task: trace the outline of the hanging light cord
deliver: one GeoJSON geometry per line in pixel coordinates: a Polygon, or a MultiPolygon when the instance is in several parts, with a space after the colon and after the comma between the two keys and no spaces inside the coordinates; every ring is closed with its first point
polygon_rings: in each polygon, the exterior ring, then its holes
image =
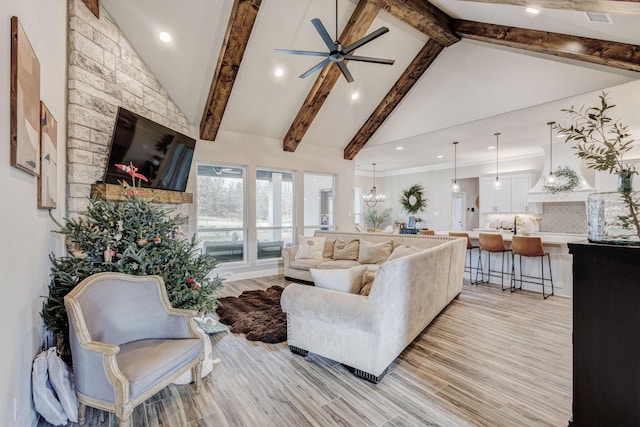
{"type": "Polygon", "coordinates": [[[549,125],[550,139],[550,152],[549,150],[550,156],[550,174],[553,175],[553,154],[552,145],[553,129],[553,125],[556,123],[552,121],[547,123],[549,125]]]}
{"type": "Polygon", "coordinates": [[[498,169],[498,164],[499,146],[499,135],[502,133],[495,133],[496,139],[496,179],[498,179],[498,174],[499,176],[498,169]]]}
{"type": "Polygon", "coordinates": [[[338,0],[336,0],[336,4],[335,11],[336,15],[335,24],[335,41],[338,42],[338,0]]]}
{"type": "Polygon", "coordinates": [[[454,182],[457,182],[457,146],[458,142],[454,142],[454,182]]]}

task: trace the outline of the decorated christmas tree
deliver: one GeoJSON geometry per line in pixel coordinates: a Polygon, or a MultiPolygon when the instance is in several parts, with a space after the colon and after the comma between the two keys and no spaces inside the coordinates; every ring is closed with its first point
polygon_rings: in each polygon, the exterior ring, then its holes
{"type": "Polygon", "coordinates": [[[145,197],[135,185],[135,178],[144,179],[133,166],[123,166],[133,179],[133,187],[124,184],[125,199],[119,203],[99,198],[92,199],[86,215],[75,219],[66,219],[57,232],[66,235],[66,242],[69,248],[69,255],[57,258],[51,256],[52,266],[52,278],[49,288],[49,294],[41,313],[47,328],[56,335],[58,347],[64,352],[68,349],[68,322],[64,304],[64,296],[86,277],[99,272],[119,272],[135,275],[159,275],[164,279],[168,296],[173,307],[195,310],[203,314],[212,312],[218,303],[213,291],[221,287],[224,279],[216,275],[209,274],[216,266],[216,261],[212,258],[201,254],[195,236],[187,240],[179,230],[179,226],[185,223],[186,218],[145,197]]]}

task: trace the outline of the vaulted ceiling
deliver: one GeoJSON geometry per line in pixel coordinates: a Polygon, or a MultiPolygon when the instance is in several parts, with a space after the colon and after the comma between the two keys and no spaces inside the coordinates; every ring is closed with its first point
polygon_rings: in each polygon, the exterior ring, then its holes
{"type": "Polygon", "coordinates": [[[594,92],[607,89],[621,109],[621,118],[640,135],[640,0],[632,1],[535,1],[542,8],[538,16],[525,13],[526,0],[404,0],[343,0],[337,3],[319,0],[191,0],[185,3],[168,0],[100,0],[190,121],[199,128],[202,139],[215,141],[220,132],[231,131],[281,139],[284,151],[293,151],[301,144],[317,144],[343,149],[345,159],[355,159],[365,170],[370,162],[377,162],[379,170],[406,168],[451,161],[451,141],[460,140],[460,163],[476,161],[488,156],[486,146],[491,144],[495,132],[502,131],[501,150],[507,156],[537,155],[548,140],[547,121],[563,119],[560,108],[594,102],[594,92]],[[305,79],[296,77],[323,58],[274,54],[274,48],[326,51],[326,47],[309,20],[319,17],[331,34],[338,16],[339,41],[345,45],[382,26],[391,31],[357,50],[358,55],[395,59],[393,66],[353,62],[347,64],[356,81],[348,84],[334,63],[305,79]],[[173,41],[164,46],[156,39],[159,31],[170,31],[173,41]],[[598,12],[595,18],[608,18],[610,23],[590,22],[585,12],[598,12]],[[285,71],[281,78],[273,76],[277,66],[285,71]],[[361,95],[354,101],[350,96],[355,90],[361,95]]]}

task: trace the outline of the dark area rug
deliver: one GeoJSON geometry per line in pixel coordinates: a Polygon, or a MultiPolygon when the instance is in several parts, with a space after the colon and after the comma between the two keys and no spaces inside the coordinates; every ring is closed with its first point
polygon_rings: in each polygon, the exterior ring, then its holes
{"type": "Polygon", "coordinates": [[[224,297],[219,299],[219,304],[216,311],[220,318],[220,322],[230,326],[230,332],[244,334],[249,341],[261,341],[267,343],[278,343],[286,341],[287,337],[286,324],[286,315],[280,308],[280,297],[284,288],[280,286],[273,286],[265,290],[244,291],[239,297],[224,297]]]}

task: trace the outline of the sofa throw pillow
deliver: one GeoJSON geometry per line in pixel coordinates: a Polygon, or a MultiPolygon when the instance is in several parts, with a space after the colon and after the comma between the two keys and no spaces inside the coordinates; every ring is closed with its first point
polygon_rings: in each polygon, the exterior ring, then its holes
{"type": "Polygon", "coordinates": [[[333,260],[358,260],[360,240],[356,239],[348,241],[337,239],[334,246],[333,260]]]}
{"type": "Polygon", "coordinates": [[[367,270],[365,270],[362,277],[362,286],[359,292],[359,294],[364,296],[368,296],[371,290],[374,281],[376,276],[376,272],[367,270]]]}
{"type": "Polygon", "coordinates": [[[296,260],[301,259],[318,259],[322,258],[326,237],[308,237],[299,235],[299,247],[295,257],[296,260]]]}
{"type": "Polygon", "coordinates": [[[408,245],[400,245],[395,248],[387,260],[388,261],[410,255],[422,251],[423,249],[414,246],[408,245]]]}
{"type": "Polygon", "coordinates": [[[323,258],[332,259],[333,257],[334,251],[334,247],[336,239],[326,239],[324,247],[323,256],[322,255],[323,258]]]}
{"type": "Polygon", "coordinates": [[[309,269],[316,287],[322,288],[331,289],[343,292],[358,293],[362,285],[363,272],[366,270],[366,266],[357,266],[346,269],[309,269]]]}
{"type": "Polygon", "coordinates": [[[393,241],[391,240],[379,243],[375,243],[362,239],[359,246],[359,252],[358,261],[362,264],[380,264],[386,261],[391,254],[393,249],[393,241]]]}

